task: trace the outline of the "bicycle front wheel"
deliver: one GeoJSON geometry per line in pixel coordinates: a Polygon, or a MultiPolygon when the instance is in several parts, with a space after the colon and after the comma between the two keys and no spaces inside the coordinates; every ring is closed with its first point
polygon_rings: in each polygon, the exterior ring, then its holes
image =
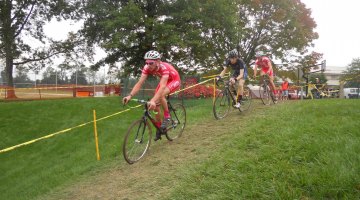
{"type": "Polygon", "coordinates": [[[151,139],[151,128],[148,122],[145,122],[143,119],[136,121],[131,124],[125,136],[125,138],[123,144],[123,155],[126,161],[130,164],[132,164],[140,160],[145,154],[149,148],[150,147],[151,139]]]}
{"type": "Polygon", "coordinates": [[[217,119],[221,119],[225,117],[226,117],[230,110],[230,98],[226,92],[222,91],[217,95],[217,96],[213,104],[213,109],[214,117],[217,119]]]}
{"type": "Polygon", "coordinates": [[[252,96],[251,91],[249,87],[244,87],[244,90],[242,98],[241,103],[240,111],[243,112],[248,110],[251,106],[252,100],[252,96]]]}
{"type": "Polygon", "coordinates": [[[264,105],[270,105],[270,104],[272,100],[270,92],[271,92],[270,89],[271,88],[267,85],[266,84],[266,88],[264,84],[261,84],[259,88],[259,94],[262,101],[264,105]]]}
{"type": "Polygon", "coordinates": [[[178,103],[179,104],[175,104],[170,111],[171,117],[171,125],[167,128],[166,137],[167,139],[171,141],[181,136],[186,124],[186,112],[185,108],[182,104],[178,103]]]}

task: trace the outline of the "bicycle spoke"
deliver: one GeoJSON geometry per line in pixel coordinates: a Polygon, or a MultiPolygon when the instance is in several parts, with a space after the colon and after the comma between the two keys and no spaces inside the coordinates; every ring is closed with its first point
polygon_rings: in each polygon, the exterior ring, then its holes
{"type": "Polygon", "coordinates": [[[151,142],[151,129],[148,123],[146,123],[142,120],[138,120],[133,123],[129,128],[125,137],[123,145],[123,154],[126,161],[130,164],[132,164],[136,162],[142,158],[145,154],[149,147],[151,142]]]}

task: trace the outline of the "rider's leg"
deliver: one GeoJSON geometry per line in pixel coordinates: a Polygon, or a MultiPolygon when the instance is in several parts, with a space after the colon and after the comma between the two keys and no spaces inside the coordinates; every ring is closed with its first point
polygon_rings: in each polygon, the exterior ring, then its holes
{"type": "Polygon", "coordinates": [[[244,90],[244,84],[245,80],[244,79],[240,79],[238,82],[237,96],[237,100],[239,103],[242,99],[243,94],[244,90]]]}
{"type": "Polygon", "coordinates": [[[274,82],[273,83],[274,77],[273,76],[269,76],[269,80],[271,89],[274,95],[276,95],[276,90],[274,82]]]}
{"type": "Polygon", "coordinates": [[[160,100],[160,102],[164,112],[164,118],[169,118],[170,116],[167,102],[166,97],[170,92],[169,88],[166,87],[162,96],[160,100]]]}

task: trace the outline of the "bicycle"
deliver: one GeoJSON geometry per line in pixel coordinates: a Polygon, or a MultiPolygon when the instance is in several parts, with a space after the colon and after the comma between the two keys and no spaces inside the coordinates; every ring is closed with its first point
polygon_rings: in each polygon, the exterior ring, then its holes
{"type": "Polygon", "coordinates": [[[162,135],[165,135],[168,140],[171,141],[181,136],[186,124],[186,112],[185,108],[182,104],[178,103],[172,105],[169,100],[169,96],[167,96],[167,102],[171,118],[171,122],[169,126],[164,130],[159,127],[155,126],[155,119],[151,115],[150,110],[149,112],[147,101],[143,100],[132,99],[132,101],[135,101],[139,103],[144,104],[144,113],[141,119],[137,120],[132,123],[128,129],[124,139],[123,146],[123,155],[125,160],[130,164],[132,164],[140,160],[145,155],[149,148],[151,143],[152,135],[152,129],[149,120],[158,132],[159,130],[162,135]]]}
{"type": "MultiPolygon", "coordinates": [[[[220,87],[220,83],[224,83],[224,89],[218,93],[213,104],[213,109],[214,117],[219,120],[225,117],[226,117],[230,110],[230,105],[234,106],[236,103],[236,91],[231,92],[230,87],[231,89],[230,81],[225,81],[222,79],[220,79],[216,81],[216,85],[220,87]]],[[[240,103],[241,107],[237,109],[241,112],[244,112],[250,108],[252,99],[251,95],[251,91],[249,87],[244,87],[243,95],[240,103]]]]}
{"type": "Polygon", "coordinates": [[[263,74],[262,77],[263,83],[260,84],[259,90],[259,94],[262,101],[264,105],[269,105],[271,104],[271,100],[275,105],[277,102],[277,100],[275,98],[275,94],[274,96],[270,88],[269,83],[269,76],[267,74],[263,74]]]}

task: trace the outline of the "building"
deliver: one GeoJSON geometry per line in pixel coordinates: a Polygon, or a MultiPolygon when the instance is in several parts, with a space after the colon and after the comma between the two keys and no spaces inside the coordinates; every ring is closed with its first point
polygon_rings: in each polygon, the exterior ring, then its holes
{"type": "Polygon", "coordinates": [[[331,87],[331,86],[335,87],[339,87],[340,85],[340,77],[343,71],[347,69],[344,67],[327,67],[327,68],[324,73],[323,73],[328,81],[327,80],[327,85],[331,87]]]}

